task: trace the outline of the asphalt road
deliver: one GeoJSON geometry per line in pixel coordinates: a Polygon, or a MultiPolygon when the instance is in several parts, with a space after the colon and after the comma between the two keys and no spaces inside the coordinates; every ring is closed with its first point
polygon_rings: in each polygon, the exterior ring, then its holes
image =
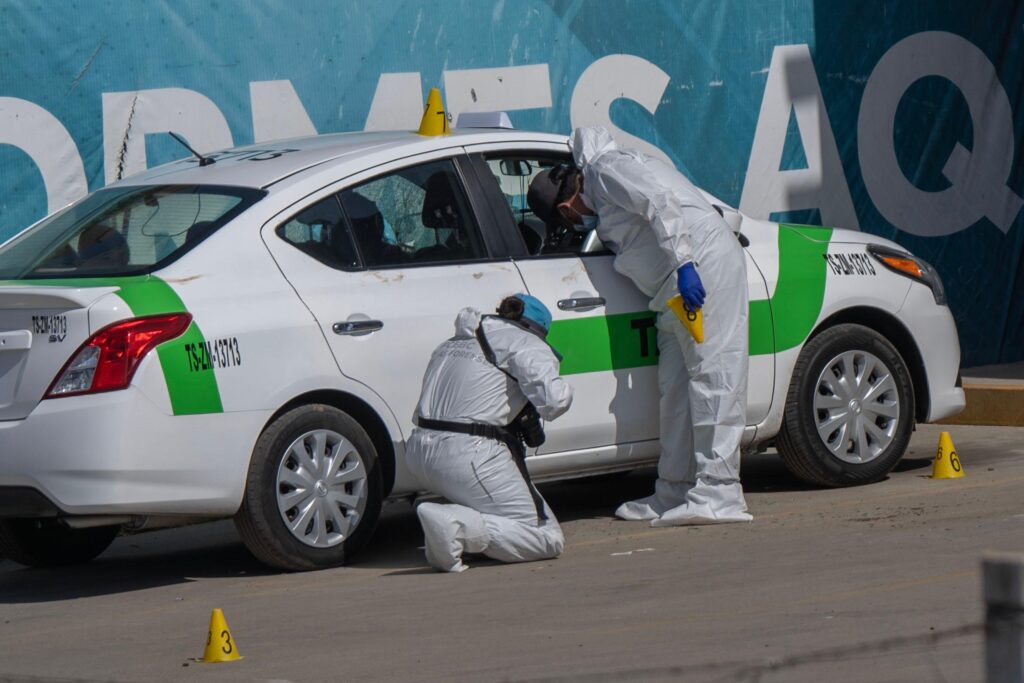
{"type": "Polygon", "coordinates": [[[916,433],[908,456],[888,480],[871,486],[840,490],[812,490],[788,476],[775,454],[745,457],[743,479],[755,521],[746,525],[659,529],[610,517],[617,502],[649,493],[654,475],[650,470],[616,478],[549,485],[543,491],[564,525],[569,547],[557,561],[508,566],[485,562],[458,576],[433,573],[423,563],[418,522],[407,505],[391,506],[372,545],[353,567],[305,574],[274,574],[264,569],[245,552],[229,523],[217,523],[121,538],[97,562],[74,568],[33,572],[0,560],[0,680],[547,681],[908,681],[983,681],[979,557],[988,550],[1024,552],[1024,428],[955,427],[952,435],[968,476],[959,480],[927,479],[940,428],[925,426],[916,433]],[[199,664],[212,607],[222,607],[243,660],[223,664],[199,664]]]}

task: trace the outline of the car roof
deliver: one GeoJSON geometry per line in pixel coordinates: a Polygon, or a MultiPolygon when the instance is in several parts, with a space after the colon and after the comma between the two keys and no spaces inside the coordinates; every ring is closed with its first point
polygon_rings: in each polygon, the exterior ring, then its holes
{"type": "Polygon", "coordinates": [[[360,157],[384,153],[395,158],[466,145],[508,142],[566,143],[567,136],[515,130],[475,129],[454,129],[449,136],[422,136],[410,131],[340,133],[287,139],[236,147],[207,154],[216,162],[201,167],[193,156],[149,169],[120,181],[116,185],[191,184],[240,186],[265,189],[289,177],[320,165],[335,161],[356,161],[360,157]]]}

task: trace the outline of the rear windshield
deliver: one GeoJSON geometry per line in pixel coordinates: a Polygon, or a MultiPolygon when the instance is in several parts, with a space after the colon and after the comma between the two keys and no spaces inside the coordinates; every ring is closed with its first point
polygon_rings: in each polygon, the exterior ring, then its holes
{"type": "Polygon", "coordinates": [[[220,186],[165,185],[161,186],[136,186],[102,189],[42,221],[0,246],[0,279],[23,279],[118,276],[148,273],[173,261],[264,196],[261,190],[220,186]]]}

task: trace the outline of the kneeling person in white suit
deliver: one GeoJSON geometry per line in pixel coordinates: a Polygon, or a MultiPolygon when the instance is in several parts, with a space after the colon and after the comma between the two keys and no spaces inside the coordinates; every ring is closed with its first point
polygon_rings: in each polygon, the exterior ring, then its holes
{"type": "Polygon", "coordinates": [[[536,297],[520,294],[502,300],[496,317],[466,307],[457,315],[455,336],[435,348],[425,375],[414,428],[407,445],[406,462],[424,488],[445,498],[452,504],[422,503],[416,509],[424,530],[426,559],[439,571],[464,572],[463,553],[480,553],[505,563],[556,558],[564,548],[564,536],[554,515],[531,482],[524,462],[523,432],[533,432],[530,446],[543,439],[538,419],[526,431],[518,428],[532,408],[544,420],[553,420],[568,410],[572,401],[572,388],[558,375],[559,359],[545,339],[551,320],[550,312],[536,297]]]}

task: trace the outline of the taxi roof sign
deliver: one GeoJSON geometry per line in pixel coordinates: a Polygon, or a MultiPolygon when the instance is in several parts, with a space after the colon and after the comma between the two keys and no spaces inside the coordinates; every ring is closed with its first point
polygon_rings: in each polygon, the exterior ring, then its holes
{"type": "Polygon", "coordinates": [[[457,128],[483,128],[506,129],[513,129],[514,127],[507,113],[502,111],[496,112],[466,112],[459,115],[456,125],[457,128]]]}

